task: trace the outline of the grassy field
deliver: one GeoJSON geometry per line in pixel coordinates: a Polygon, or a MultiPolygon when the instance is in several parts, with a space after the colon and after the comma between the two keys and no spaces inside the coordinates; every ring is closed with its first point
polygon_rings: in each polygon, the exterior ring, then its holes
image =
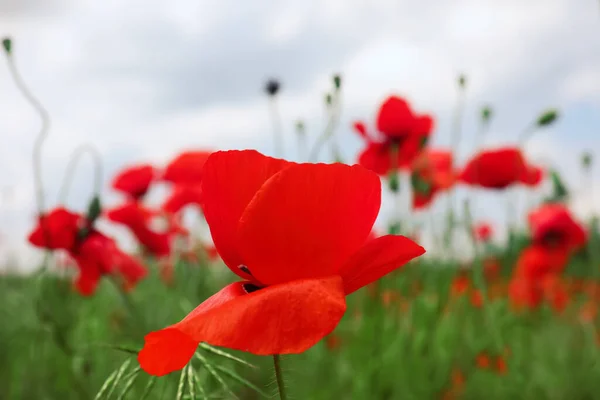
{"type": "MultiPolygon", "coordinates": [[[[596,327],[596,292],[591,277],[595,272],[585,255],[573,259],[566,272],[565,283],[569,288],[570,298],[566,309],[559,313],[546,305],[535,311],[517,312],[511,308],[506,295],[508,277],[518,251],[513,247],[495,254],[502,267],[498,274],[485,278],[479,261],[460,275],[458,265],[419,259],[381,281],[350,296],[347,313],[335,332],[305,354],[282,356],[282,365],[289,396],[293,399],[595,399],[600,391],[600,349],[596,327]]],[[[158,269],[150,263],[152,274],[129,293],[121,293],[110,280],[104,279],[97,293],[91,297],[82,297],[71,289],[71,281],[46,272],[27,277],[3,276],[0,280],[0,364],[0,399],[92,399],[101,391],[99,398],[128,399],[238,398],[245,399],[269,398],[276,394],[272,358],[227,351],[254,366],[249,366],[220,354],[218,349],[200,347],[191,367],[156,380],[139,370],[134,352],[143,345],[143,334],[176,322],[202,301],[235,277],[219,262],[210,263],[201,258],[193,263],[181,261],[176,264],[172,283],[167,284],[161,279],[158,269]]]]}

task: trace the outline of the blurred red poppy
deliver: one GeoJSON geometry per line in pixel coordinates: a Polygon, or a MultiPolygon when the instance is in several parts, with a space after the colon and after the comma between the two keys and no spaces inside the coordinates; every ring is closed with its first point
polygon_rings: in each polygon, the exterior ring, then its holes
{"type": "Polygon", "coordinates": [[[109,220],[127,226],[148,252],[156,257],[162,257],[170,254],[170,237],[173,232],[156,232],[149,227],[150,221],[157,213],[146,208],[138,202],[130,201],[122,205],[107,211],[106,215],[109,220]]]}
{"type": "Polygon", "coordinates": [[[310,348],[334,329],[346,310],[345,296],[378,279],[425,252],[422,247],[405,237],[389,235],[365,242],[379,211],[381,199],[381,185],[377,176],[361,167],[341,164],[296,164],[267,157],[255,151],[231,151],[213,153],[204,167],[202,189],[204,194],[203,209],[216,247],[227,266],[244,280],[227,286],[200,305],[179,323],[147,335],[144,347],[138,356],[141,367],[150,374],[159,376],[183,368],[193,355],[199,342],[241,350],[260,355],[299,353],[310,348]]]}
{"type": "Polygon", "coordinates": [[[148,164],[144,164],[127,168],[118,173],[114,178],[112,182],[112,187],[116,190],[120,191],[134,199],[139,199],[145,195],[155,177],[155,170],[153,166],[148,164]]]}
{"type": "Polygon", "coordinates": [[[470,160],[464,168],[460,176],[460,180],[465,183],[474,186],[492,189],[504,189],[512,185],[521,183],[533,186],[541,181],[541,169],[529,166],[519,149],[509,147],[483,151],[470,160]]]}
{"type": "Polygon", "coordinates": [[[412,165],[412,173],[411,177],[413,201],[413,208],[418,209],[422,208],[430,204],[436,194],[453,186],[456,179],[456,175],[453,166],[453,157],[451,151],[441,150],[424,150],[415,160],[412,165]]]}
{"type": "Polygon", "coordinates": [[[147,272],[141,263],[136,259],[120,250],[113,240],[96,231],[93,231],[88,235],[70,251],[70,254],[76,262],[80,272],[75,281],[75,288],[83,295],[89,295],[93,294],[100,280],[103,275],[113,275],[120,280],[124,289],[130,289],[140,280],[146,276],[147,272]]]}
{"type": "Polygon", "coordinates": [[[552,204],[545,204],[530,213],[528,219],[533,241],[543,246],[565,248],[573,251],[577,250],[585,245],[587,240],[587,235],[583,226],[574,220],[569,211],[564,205],[556,203],[552,204]]]}
{"type": "Polygon", "coordinates": [[[538,306],[545,297],[555,308],[560,308],[560,304],[563,300],[559,297],[563,295],[557,291],[562,288],[555,287],[556,289],[555,293],[556,297],[548,296],[548,290],[544,291],[544,281],[549,282],[549,279],[554,279],[562,272],[568,261],[568,253],[565,249],[561,248],[550,249],[546,247],[538,245],[532,245],[522,251],[517,262],[509,288],[509,295],[511,299],[511,303],[518,308],[534,308],[538,306]]]}
{"type": "Polygon", "coordinates": [[[187,206],[193,204],[201,207],[202,195],[201,185],[175,185],[171,193],[163,204],[161,208],[165,211],[172,214],[177,213],[187,206]]]}
{"type": "Polygon", "coordinates": [[[183,152],[170,162],[165,169],[162,179],[177,185],[182,185],[186,186],[190,185],[194,186],[199,184],[202,178],[202,173],[204,165],[211,153],[208,151],[198,150],[196,151],[189,151],[183,152]]]}
{"type": "Polygon", "coordinates": [[[28,239],[34,246],[47,248],[52,250],[63,249],[67,251],[69,256],[75,263],[79,270],[79,274],[75,281],[75,287],[83,295],[92,295],[102,275],[113,274],[122,279],[123,288],[130,288],[146,275],[146,270],[136,259],[121,251],[113,240],[96,231],[84,217],[63,208],[58,208],[53,210],[44,217],[44,232],[40,221],[28,239]]]}
{"type": "Polygon", "coordinates": [[[477,240],[483,242],[487,242],[491,239],[493,234],[493,230],[492,225],[488,223],[483,222],[478,224],[473,227],[473,233],[476,239],[477,240]]]}
{"type": "Polygon", "coordinates": [[[395,168],[408,169],[425,146],[433,127],[433,119],[428,115],[418,115],[414,114],[406,100],[396,96],[389,96],[381,106],[377,118],[377,124],[378,138],[368,134],[365,124],[361,122],[355,122],[354,128],[366,142],[366,147],[359,157],[359,164],[381,175],[385,175],[395,168]]]}
{"type": "Polygon", "coordinates": [[[34,246],[53,250],[60,249],[69,250],[74,246],[77,238],[77,234],[84,223],[84,216],[70,211],[62,207],[58,207],[46,214],[38,218],[38,222],[36,226],[29,236],[28,241],[34,246]]]}

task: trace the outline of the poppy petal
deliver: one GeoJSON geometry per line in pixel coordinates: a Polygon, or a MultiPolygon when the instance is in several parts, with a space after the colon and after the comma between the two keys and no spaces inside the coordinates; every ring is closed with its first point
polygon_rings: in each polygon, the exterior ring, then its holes
{"type": "Polygon", "coordinates": [[[230,151],[213,153],[204,166],[202,183],[203,201],[203,211],[210,229],[215,246],[224,262],[235,273],[245,279],[251,279],[249,275],[239,270],[239,266],[243,264],[243,260],[238,253],[236,241],[236,232],[241,215],[261,186],[272,176],[281,170],[293,164],[283,160],[267,157],[254,150],[246,150],[244,151],[230,151]]]}
{"type": "Polygon", "coordinates": [[[407,237],[392,235],[386,235],[370,241],[351,257],[349,261],[342,267],[341,274],[344,280],[344,289],[346,294],[349,294],[397,269],[413,259],[425,253],[425,249],[407,237]]]}
{"type": "Polygon", "coordinates": [[[381,198],[381,183],[377,175],[359,166],[350,166],[343,164],[301,164],[284,169],[266,182],[247,207],[240,221],[238,236],[239,251],[252,274],[258,281],[268,285],[300,279],[312,279],[336,274],[343,262],[363,245],[372,228],[380,208],[381,198]]]}
{"type": "Polygon", "coordinates": [[[377,118],[377,128],[380,132],[389,137],[396,137],[412,133],[411,132],[414,124],[415,118],[407,102],[402,98],[395,96],[390,96],[381,105],[377,118]]]}
{"type": "Polygon", "coordinates": [[[391,146],[385,143],[371,142],[366,147],[359,156],[358,163],[362,166],[382,176],[384,176],[388,174],[392,167],[392,157],[391,146]]]}
{"type": "Polygon", "coordinates": [[[145,339],[145,345],[138,357],[141,367],[150,374],[160,376],[184,367],[192,356],[199,342],[250,352],[259,355],[301,353],[314,345],[336,327],[345,311],[346,307],[341,278],[337,276],[321,280],[305,280],[267,287],[248,294],[244,288],[247,282],[239,282],[229,285],[200,305],[180,322],[168,328],[148,334],[145,339]]]}
{"type": "Polygon", "coordinates": [[[163,174],[162,179],[175,184],[184,185],[196,185],[200,183],[203,175],[203,168],[205,163],[211,154],[210,151],[197,150],[195,151],[187,151],[180,154],[167,165],[163,174]]]}

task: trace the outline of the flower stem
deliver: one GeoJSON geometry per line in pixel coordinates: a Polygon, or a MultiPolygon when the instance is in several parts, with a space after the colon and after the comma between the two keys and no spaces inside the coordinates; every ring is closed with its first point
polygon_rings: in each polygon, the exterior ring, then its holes
{"type": "Polygon", "coordinates": [[[283,133],[281,118],[278,107],[277,100],[276,96],[271,96],[269,104],[270,108],[271,117],[273,128],[273,132],[275,157],[283,158],[284,154],[283,133]]]}
{"type": "Polygon", "coordinates": [[[61,204],[65,204],[67,199],[74,176],[74,174],[77,170],[77,166],[82,156],[86,153],[90,155],[94,163],[94,195],[99,197],[102,187],[102,160],[99,152],[92,144],[83,144],[74,150],[69,161],[59,194],[58,202],[61,204]]]}
{"type": "Polygon", "coordinates": [[[287,400],[287,398],[285,386],[282,373],[280,361],[280,357],[278,354],[274,354],[276,355],[273,355],[274,366],[279,395],[280,400],[287,400]]]}

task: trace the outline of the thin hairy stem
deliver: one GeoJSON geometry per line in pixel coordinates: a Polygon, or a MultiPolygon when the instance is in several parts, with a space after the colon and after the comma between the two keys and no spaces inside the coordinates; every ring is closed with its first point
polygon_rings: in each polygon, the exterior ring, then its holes
{"type": "Polygon", "coordinates": [[[274,367],[280,400],[287,400],[287,395],[282,372],[280,359],[280,355],[276,354],[277,355],[273,355],[274,367]]]}

